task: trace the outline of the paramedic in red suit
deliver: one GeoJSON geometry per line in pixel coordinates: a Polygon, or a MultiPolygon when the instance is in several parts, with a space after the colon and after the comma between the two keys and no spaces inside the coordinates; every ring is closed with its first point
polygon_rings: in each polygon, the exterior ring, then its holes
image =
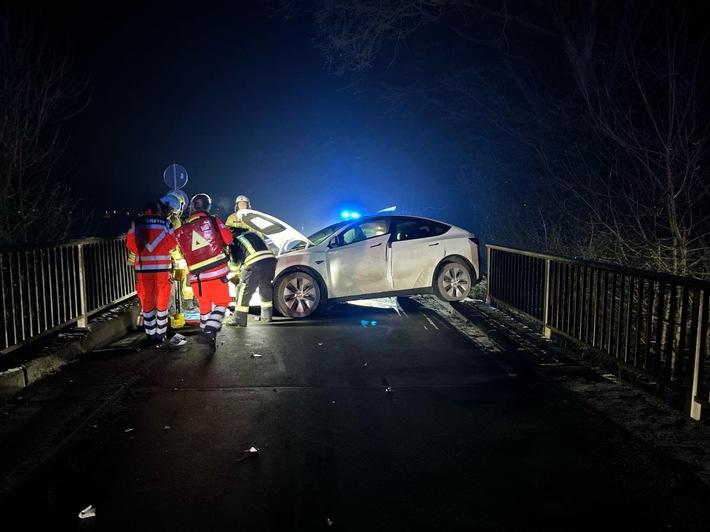
{"type": "Polygon", "coordinates": [[[189,271],[189,280],[199,304],[201,333],[197,340],[201,343],[209,344],[212,350],[216,350],[216,336],[221,327],[231,300],[228,283],[229,257],[226,248],[232,241],[232,234],[221,219],[216,216],[210,216],[211,199],[206,193],[195,194],[189,203],[189,218],[175,232],[176,237],[189,271]]]}
{"type": "Polygon", "coordinates": [[[141,303],[145,332],[149,341],[156,344],[165,340],[168,324],[168,305],[173,286],[170,278],[172,262],[171,253],[178,247],[172,224],[163,214],[160,203],[153,201],[145,204],[143,214],[134,220],[126,236],[126,248],[135,255],[134,264],[136,276],[136,290],[141,303]]]}

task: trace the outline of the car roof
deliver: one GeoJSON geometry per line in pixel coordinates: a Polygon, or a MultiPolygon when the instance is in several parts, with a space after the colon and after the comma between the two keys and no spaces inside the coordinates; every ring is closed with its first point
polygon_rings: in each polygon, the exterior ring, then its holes
{"type": "MultiPolygon", "coordinates": [[[[287,250],[288,246],[294,242],[304,242],[307,247],[315,245],[308,237],[281,220],[271,215],[251,209],[243,209],[236,212],[239,218],[251,228],[262,233],[271,240],[278,249],[279,254],[287,250]]],[[[443,224],[452,227],[458,227],[447,222],[417,215],[403,214],[398,214],[390,212],[379,212],[353,219],[335,222],[319,229],[316,233],[324,229],[337,226],[336,231],[345,226],[356,223],[362,223],[371,220],[385,219],[390,220],[398,218],[421,220],[443,224]]]]}

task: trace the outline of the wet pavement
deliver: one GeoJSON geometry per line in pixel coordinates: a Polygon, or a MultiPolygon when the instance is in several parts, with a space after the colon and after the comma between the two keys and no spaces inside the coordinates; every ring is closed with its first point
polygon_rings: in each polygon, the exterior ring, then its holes
{"type": "Polygon", "coordinates": [[[702,530],[710,517],[706,479],[707,426],[691,421],[541,339],[534,331],[506,322],[506,317],[476,301],[450,307],[428,297],[403,300],[399,310],[342,306],[319,319],[297,322],[282,319],[271,325],[252,323],[246,330],[224,328],[214,356],[190,340],[184,347],[93,353],[30,388],[9,404],[0,426],[4,509],[16,511],[25,526],[89,527],[102,530],[150,529],[201,530],[452,530],[702,530]],[[77,513],[92,504],[97,515],[81,521],[77,513]]]}

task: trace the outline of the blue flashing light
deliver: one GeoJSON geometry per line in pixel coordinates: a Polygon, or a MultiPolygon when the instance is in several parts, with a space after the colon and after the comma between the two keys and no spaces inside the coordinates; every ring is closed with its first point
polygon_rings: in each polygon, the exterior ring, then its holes
{"type": "Polygon", "coordinates": [[[340,213],[340,217],[344,220],[350,220],[350,219],[354,220],[358,218],[360,218],[360,213],[355,211],[341,211],[340,213]]]}
{"type": "Polygon", "coordinates": [[[342,219],[358,219],[360,216],[359,212],[353,211],[344,210],[343,212],[342,210],[340,215],[342,219]]]}

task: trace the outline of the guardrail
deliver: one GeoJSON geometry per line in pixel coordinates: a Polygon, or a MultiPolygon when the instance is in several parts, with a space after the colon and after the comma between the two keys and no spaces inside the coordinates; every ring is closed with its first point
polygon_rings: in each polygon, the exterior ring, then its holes
{"type": "Polygon", "coordinates": [[[572,340],[633,372],[644,376],[681,397],[683,411],[697,421],[702,417],[702,407],[710,407],[710,388],[704,379],[708,357],[708,332],[710,283],[698,280],[600,263],[570,259],[492,245],[488,245],[488,275],[487,300],[514,309],[541,325],[543,334],[549,339],[553,333],[572,340]]]}
{"type": "Polygon", "coordinates": [[[134,269],[126,263],[125,235],[110,239],[94,238],[45,247],[29,247],[5,249],[0,250],[0,280],[2,284],[2,297],[0,305],[4,318],[0,339],[0,355],[8,353],[28,343],[74,323],[80,327],[87,327],[89,316],[136,295],[134,269]]]}

